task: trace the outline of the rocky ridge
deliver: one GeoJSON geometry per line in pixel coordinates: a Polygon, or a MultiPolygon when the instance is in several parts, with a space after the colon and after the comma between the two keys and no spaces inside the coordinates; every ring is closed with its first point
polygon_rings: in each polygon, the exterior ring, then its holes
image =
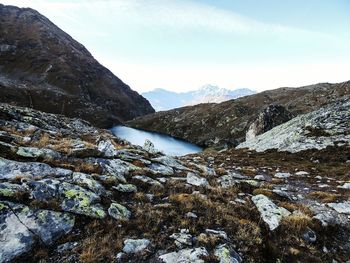
{"type": "Polygon", "coordinates": [[[308,150],[295,154],[284,152],[269,151],[262,153],[240,149],[232,149],[219,151],[207,150],[202,153],[175,158],[163,155],[152,148],[148,141],[146,149],[134,146],[114,136],[108,131],[95,128],[85,121],[0,103],[0,262],[37,262],[41,260],[48,262],[256,262],[345,262],[350,259],[350,240],[347,234],[350,229],[350,187],[349,163],[350,151],[348,147],[337,145],[320,150],[308,150]]]}
{"type": "Polygon", "coordinates": [[[34,108],[42,111],[61,114],[71,117],[77,117],[88,120],[96,126],[107,128],[138,116],[153,113],[153,109],[147,100],[134,91],[111,72],[96,61],[85,47],[55,25],[48,19],[33,9],[7,6],[0,4],[0,102],[9,103],[15,105],[34,108]]]}
{"type": "MultiPolygon", "coordinates": [[[[263,127],[263,133],[287,120],[292,116],[296,116],[314,111],[321,107],[341,99],[349,98],[350,94],[350,82],[346,82],[336,84],[323,83],[297,88],[282,88],[274,90],[265,91],[260,93],[217,104],[210,103],[176,109],[144,116],[126,123],[132,127],[168,134],[178,138],[183,139],[204,147],[216,147],[220,148],[228,146],[236,146],[245,140],[248,131],[253,123],[270,107],[283,107],[284,111],[284,118],[275,114],[271,122],[263,127]]],[[[275,113],[271,110],[271,114],[275,113]]]]}

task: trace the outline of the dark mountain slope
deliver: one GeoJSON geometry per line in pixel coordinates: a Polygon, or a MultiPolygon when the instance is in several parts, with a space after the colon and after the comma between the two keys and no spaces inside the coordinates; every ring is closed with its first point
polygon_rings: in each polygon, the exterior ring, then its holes
{"type": "Polygon", "coordinates": [[[90,121],[94,124],[101,127],[107,127],[113,124],[122,122],[154,111],[148,101],[131,89],[112,73],[96,61],[86,48],[56,26],[45,17],[36,11],[28,8],[23,9],[11,6],[0,5],[0,101],[30,107],[48,112],[64,114],[71,117],[80,117],[90,121]]]}
{"type": "Polygon", "coordinates": [[[247,131],[251,123],[258,117],[259,113],[271,104],[282,105],[295,116],[313,111],[325,105],[343,98],[349,98],[350,94],[350,82],[335,84],[324,83],[296,88],[281,88],[274,90],[267,91],[234,100],[227,101],[219,104],[204,104],[176,109],[164,112],[159,112],[139,118],[128,122],[130,126],[147,130],[155,131],[171,135],[197,144],[203,146],[222,146],[227,144],[236,145],[240,142],[244,141],[247,131]]]}

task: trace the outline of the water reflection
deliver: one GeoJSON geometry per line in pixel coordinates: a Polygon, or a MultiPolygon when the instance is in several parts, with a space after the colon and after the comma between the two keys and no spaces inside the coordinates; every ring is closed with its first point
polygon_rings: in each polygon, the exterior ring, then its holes
{"type": "Polygon", "coordinates": [[[136,129],[123,126],[116,126],[111,129],[112,133],[119,137],[128,141],[135,145],[143,146],[146,139],[152,141],[155,146],[155,148],[163,152],[168,155],[175,156],[180,156],[188,154],[202,151],[202,148],[196,145],[176,139],[170,136],[160,134],[136,129]]]}

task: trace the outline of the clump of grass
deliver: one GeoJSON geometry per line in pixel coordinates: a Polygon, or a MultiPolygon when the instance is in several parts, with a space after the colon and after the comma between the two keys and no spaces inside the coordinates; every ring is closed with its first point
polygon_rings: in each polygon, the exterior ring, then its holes
{"type": "Polygon", "coordinates": [[[338,199],[338,195],[336,194],[331,193],[327,192],[316,191],[311,193],[310,192],[309,196],[317,199],[325,203],[332,202],[336,201],[338,199]]]}
{"type": "Polygon", "coordinates": [[[299,235],[303,233],[307,228],[312,226],[312,218],[309,216],[305,214],[301,213],[295,213],[297,214],[293,214],[284,218],[283,219],[281,225],[285,228],[289,230],[293,233],[299,235]]]}
{"type": "Polygon", "coordinates": [[[252,191],[254,192],[251,194],[256,195],[262,194],[270,198],[272,198],[274,196],[273,192],[272,192],[269,190],[262,188],[258,188],[252,191]]]}

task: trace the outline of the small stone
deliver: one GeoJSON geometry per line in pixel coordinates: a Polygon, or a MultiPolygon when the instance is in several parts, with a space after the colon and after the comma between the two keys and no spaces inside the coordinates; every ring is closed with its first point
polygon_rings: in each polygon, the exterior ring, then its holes
{"type": "Polygon", "coordinates": [[[303,239],[308,242],[311,243],[317,242],[316,241],[316,234],[313,230],[309,229],[303,234],[303,239]]]}
{"type": "Polygon", "coordinates": [[[113,186],[112,188],[117,190],[117,191],[125,193],[132,193],[137,192],[137,187],[135,185],[131,184],[117,184],[119,185],[115,187],[113,186]]]}
{"type": "Polygon", "coordinates": [[[193,173],[189,172],[187,175],[187,183],[195,186],[207,186],[209,185],[208,181],[204,178],[197,175],[193,173]]]}
{"type": "Polygon", "coordinates": [[[214,255],[219,259],[219,263],[239,263],[243,262],[243,261],[240,255],[234,250],[227,245],[225,244],[221,244],[223,245],[220,245],[215,248],[214,255]]]}
{"type": "Polygon", "coordinates": [[[253,178],[256,180],[265,181],[266,180],[264,175],[257,175],[253,178]]]}
{"type": "Polygon", "coordinates": [[[108,210],[109,215],[118,220],[129,220],[131,216],[131,212],[124,206],[120,204],[116,203],[112,203],[110,206],[110,208],[108,210]]]}
{"type": "Polygon", "coordinates": [[[144,143],[144,147],[143,145],[144,150],[152,154],[156,154],[158,151],[156,150],[154,145],[150,140],[146,139],[144,143]]]}
{"type": "Polygon", "coordinates": [[[183,249],[178,251],[165,254],[160,256],[159,259],[160,259],[165,263],[173,263],[177,262],[186,263],[204,263],[204,259],[200,259],[204,256],[209,256],[207,251],[204,247],[201,247],[197,248],[183,249]]]}
{"type": "Polygon", "coordinates": [[[175,233],[170,236],[170,238],[174,239],[177,247],[181,248],[184,246],[191,246],[192,244],[192,235],[189,234],[189,230],[187,229],[182,229],[181,228],[180,233],[175,233]]]}
{"type": "Polygon", "coordinates": [[[191,218],[198,218],[198,217],[195,213],[191,212],[187,212],[189,213],[186,213],[186,217],[191,218]]]}
{"type": "Polygon", "coordinates": [[[299,171],[295,173],[296,176],[300,176],[301,177],[309,175],[309,173],[304,171],[299,171]]]}
{"type": "Polygon", "coordinates": [[[142,251],[146,249],[150,244],[150,240],[146,239],[126,239],[124,242],[123,252],[127,254],[134,254],[142,251]]]}
{"type": "Polygon", "coordinates": [[[346,189],[350,189],[350,183],[345,183],[341,186],[338,186],[338,188],[346,189]]]}
{"type": "Polygon", "coordinates": [[[278,172],[280,173],[277,173],[273,176],[276,178],[280,178],[283,179],[288,178],[292,175],[289,173],[284,173],[278,172]]]}

